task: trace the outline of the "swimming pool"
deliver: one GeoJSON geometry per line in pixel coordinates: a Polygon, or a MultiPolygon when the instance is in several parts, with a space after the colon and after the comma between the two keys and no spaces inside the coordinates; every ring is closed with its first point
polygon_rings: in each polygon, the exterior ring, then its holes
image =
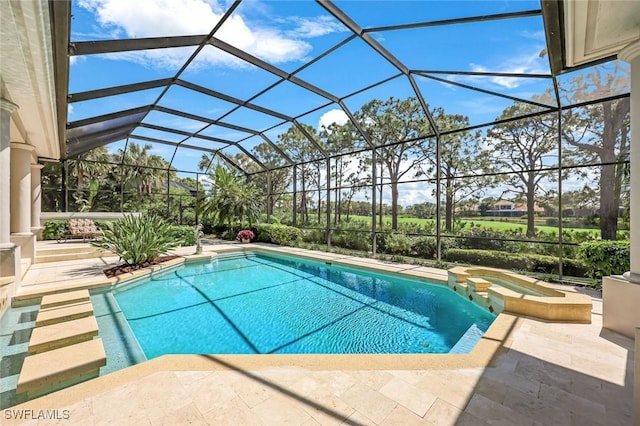
{"type": "Polygon", "coordinates": [[[143,283],[134,283],[115,290],[113,294],[140,346],[148,359],[167,354],[289,354],[331,353],[468,353],[494,320],[494,315],[470,302],[445,286],[294,257],[259,253],[244,253],[217,259],[209,263],[194,263],[143,283]]]}

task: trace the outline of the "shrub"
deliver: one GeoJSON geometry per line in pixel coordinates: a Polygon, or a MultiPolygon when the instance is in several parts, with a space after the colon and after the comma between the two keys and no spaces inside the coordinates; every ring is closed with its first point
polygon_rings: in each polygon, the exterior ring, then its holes
{"type": "Polygon", "coordinates": [[[392,233],[380,234],[377,239],[378,251],[389,254],[400,255],[410,255],[413,242],[411,238],[403,234],[392,233]]]}
{"type": "Polygon", "coordinates": [[[210,221],[206,220],[202,222],[201,221],[202,228],[202,232],[206,235],[208,235],[217,234],[216,229],[215,231],[214,226],[210,221]]]}
{"type": "Polygon", "coordinates": [[[67,222],[64,220],[48,220],[45,224],[42,234],[43,240],[55,240],[61,238],[64,234],[68,232],[67,226],[67,222]]]}
{"type": "Polygon", "coordinates": [[[413,222],[403,222],[398,224],[398,231],[405,234],[432,234],[436,232],[436,226],[435,221],[432,221],[421,224],[413,222]]]}
{"type": "Polygon", "coordinates": [[[178,245],[185,246],[195,245],[195,235],[193,226],[183,225],[170,225],[169,230],[170,236],[177,241],[178,245]]]}
{"type": "Polygon", "coordinates": [[[95,219],[94,222],[97,228],[101,230],[102,229],[106,228],[109,221],[110,220],[95,219]]]}
{"type": "Polygon", "coordinates": [[[630,269],[630,241],[599,240],[587,242],[580,244],[578,252],[579,258],[585,263],[587,270],[587,276],[594,278],[599,278],[610,275],[620,275],[630,269]]]}
{"type": "Polygon", "coordinates": [[[368,251],[371,249],[371,232],[359,232],[354,229],[347,229],[345,230],[335,230],[332,235],[331,242],[332,246],[335,246],[353,250],[368,251]]]}
{"type": "Polygon", "coordinates": [[[512,241],[504,241],[504,239],[526,239],[525,235],[518,231],[499,231],[477,225],[461,231],[457,235],[461,238],[456,238],[456,243],[457,248],[474,249],[501,250],[502,251],[515,252],[519,250],[519,243],[512,241]]]}
{"type": "MultiPolygon", "coordinates": [[[[417,256],[422,258],[429,259],[436,257],[437,241],[435,237],[425,236],[427,237],[418,237],[413,239],[412,250],[413,254],[417,256]]],[[[444,238],[441,241],[442,246],[444,243],[444,238]]]]}
{"type": "Polygon", "coordinates": [[[324,230],[318,229],[302,229],[302,238],[304,242],[319,244],[326,244],[326,239],[324,230]]]}
{"type": "MultiPolygon", "coordinates": [[[[483,266],[543,273],[554,274],[558,274],[558,258],[554,256],[550,256],[533,254],[524,254],[490,250],[447,249],[444,254],[444,259],[448,261],[465,263],[483,266]]],[[[586,271],[583,263],[578,260],[572,259],[563,259],[563,274],[573,276],[584,276],[586,271]]]]}
{"type": "MultiPolygon", "coordinates": [[[[116,254],[126,263],[130,265],[140,265],[151,261],[160,255],[177,246],[180,242],[173,236],[172,227],[156,216],[143,216],[125,215],[122,219],[109,223],[102,233],[92,245],[109,250],[116,254]]],[[[194,234],[190,227],[184,227],[189,228],[192,235],[194,234]]]]}
{"type": "Polygon", "coordinates": [[[299,228],[284,225],[272,224],[259,224],[256,228],[256,235],[257,241],[285,245],[291,245],[302,240],[302,232],[299,228]]]}

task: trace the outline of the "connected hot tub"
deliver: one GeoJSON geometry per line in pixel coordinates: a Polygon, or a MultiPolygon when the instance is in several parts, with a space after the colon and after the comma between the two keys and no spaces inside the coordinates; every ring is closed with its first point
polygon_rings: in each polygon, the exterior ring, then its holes
{"type": "Polygon", "coordinates": [[[505,270],[481,267],[454,267],[448,271],[448,286],[465,297],[492,312],[500,312],[504,311],[552,321],[560,321],[590,323],[592,306],[591,298],[587,295],[559,290],[558,287],[546,282],[505,270]]]}

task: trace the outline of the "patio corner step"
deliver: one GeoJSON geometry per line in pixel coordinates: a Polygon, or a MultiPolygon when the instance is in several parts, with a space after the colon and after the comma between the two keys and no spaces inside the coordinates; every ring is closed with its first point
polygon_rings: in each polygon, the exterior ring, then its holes
{"type": "Polygon", "coordinates": [[[94,378],[98,376],[100,367],[106,365],[106,356],[102,340],[99,338],[39,354],[27,356],[24,361],[17,384],[17,393],[26,393],[30,399],[94,378]]]}
{"type": "Polygon", "coordinates": [[[90,301],[89,291],[85,289],[79,290],[59,293],[43,296],[40,304],[40,308],[43,309],[49,308],[57,306],[66,305],[83,302],[90,301]]]}

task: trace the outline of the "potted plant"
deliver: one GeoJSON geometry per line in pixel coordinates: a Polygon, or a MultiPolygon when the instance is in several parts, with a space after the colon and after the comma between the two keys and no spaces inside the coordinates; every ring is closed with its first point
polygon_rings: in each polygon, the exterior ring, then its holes
{"type": "Polygon", "coordinates": [[[253,239],[255,238],[255,233],[248,229],[244,229],[240,231],[239,231],[237,235],[237,239],[244,243],[248,243],[253,239]]]}

